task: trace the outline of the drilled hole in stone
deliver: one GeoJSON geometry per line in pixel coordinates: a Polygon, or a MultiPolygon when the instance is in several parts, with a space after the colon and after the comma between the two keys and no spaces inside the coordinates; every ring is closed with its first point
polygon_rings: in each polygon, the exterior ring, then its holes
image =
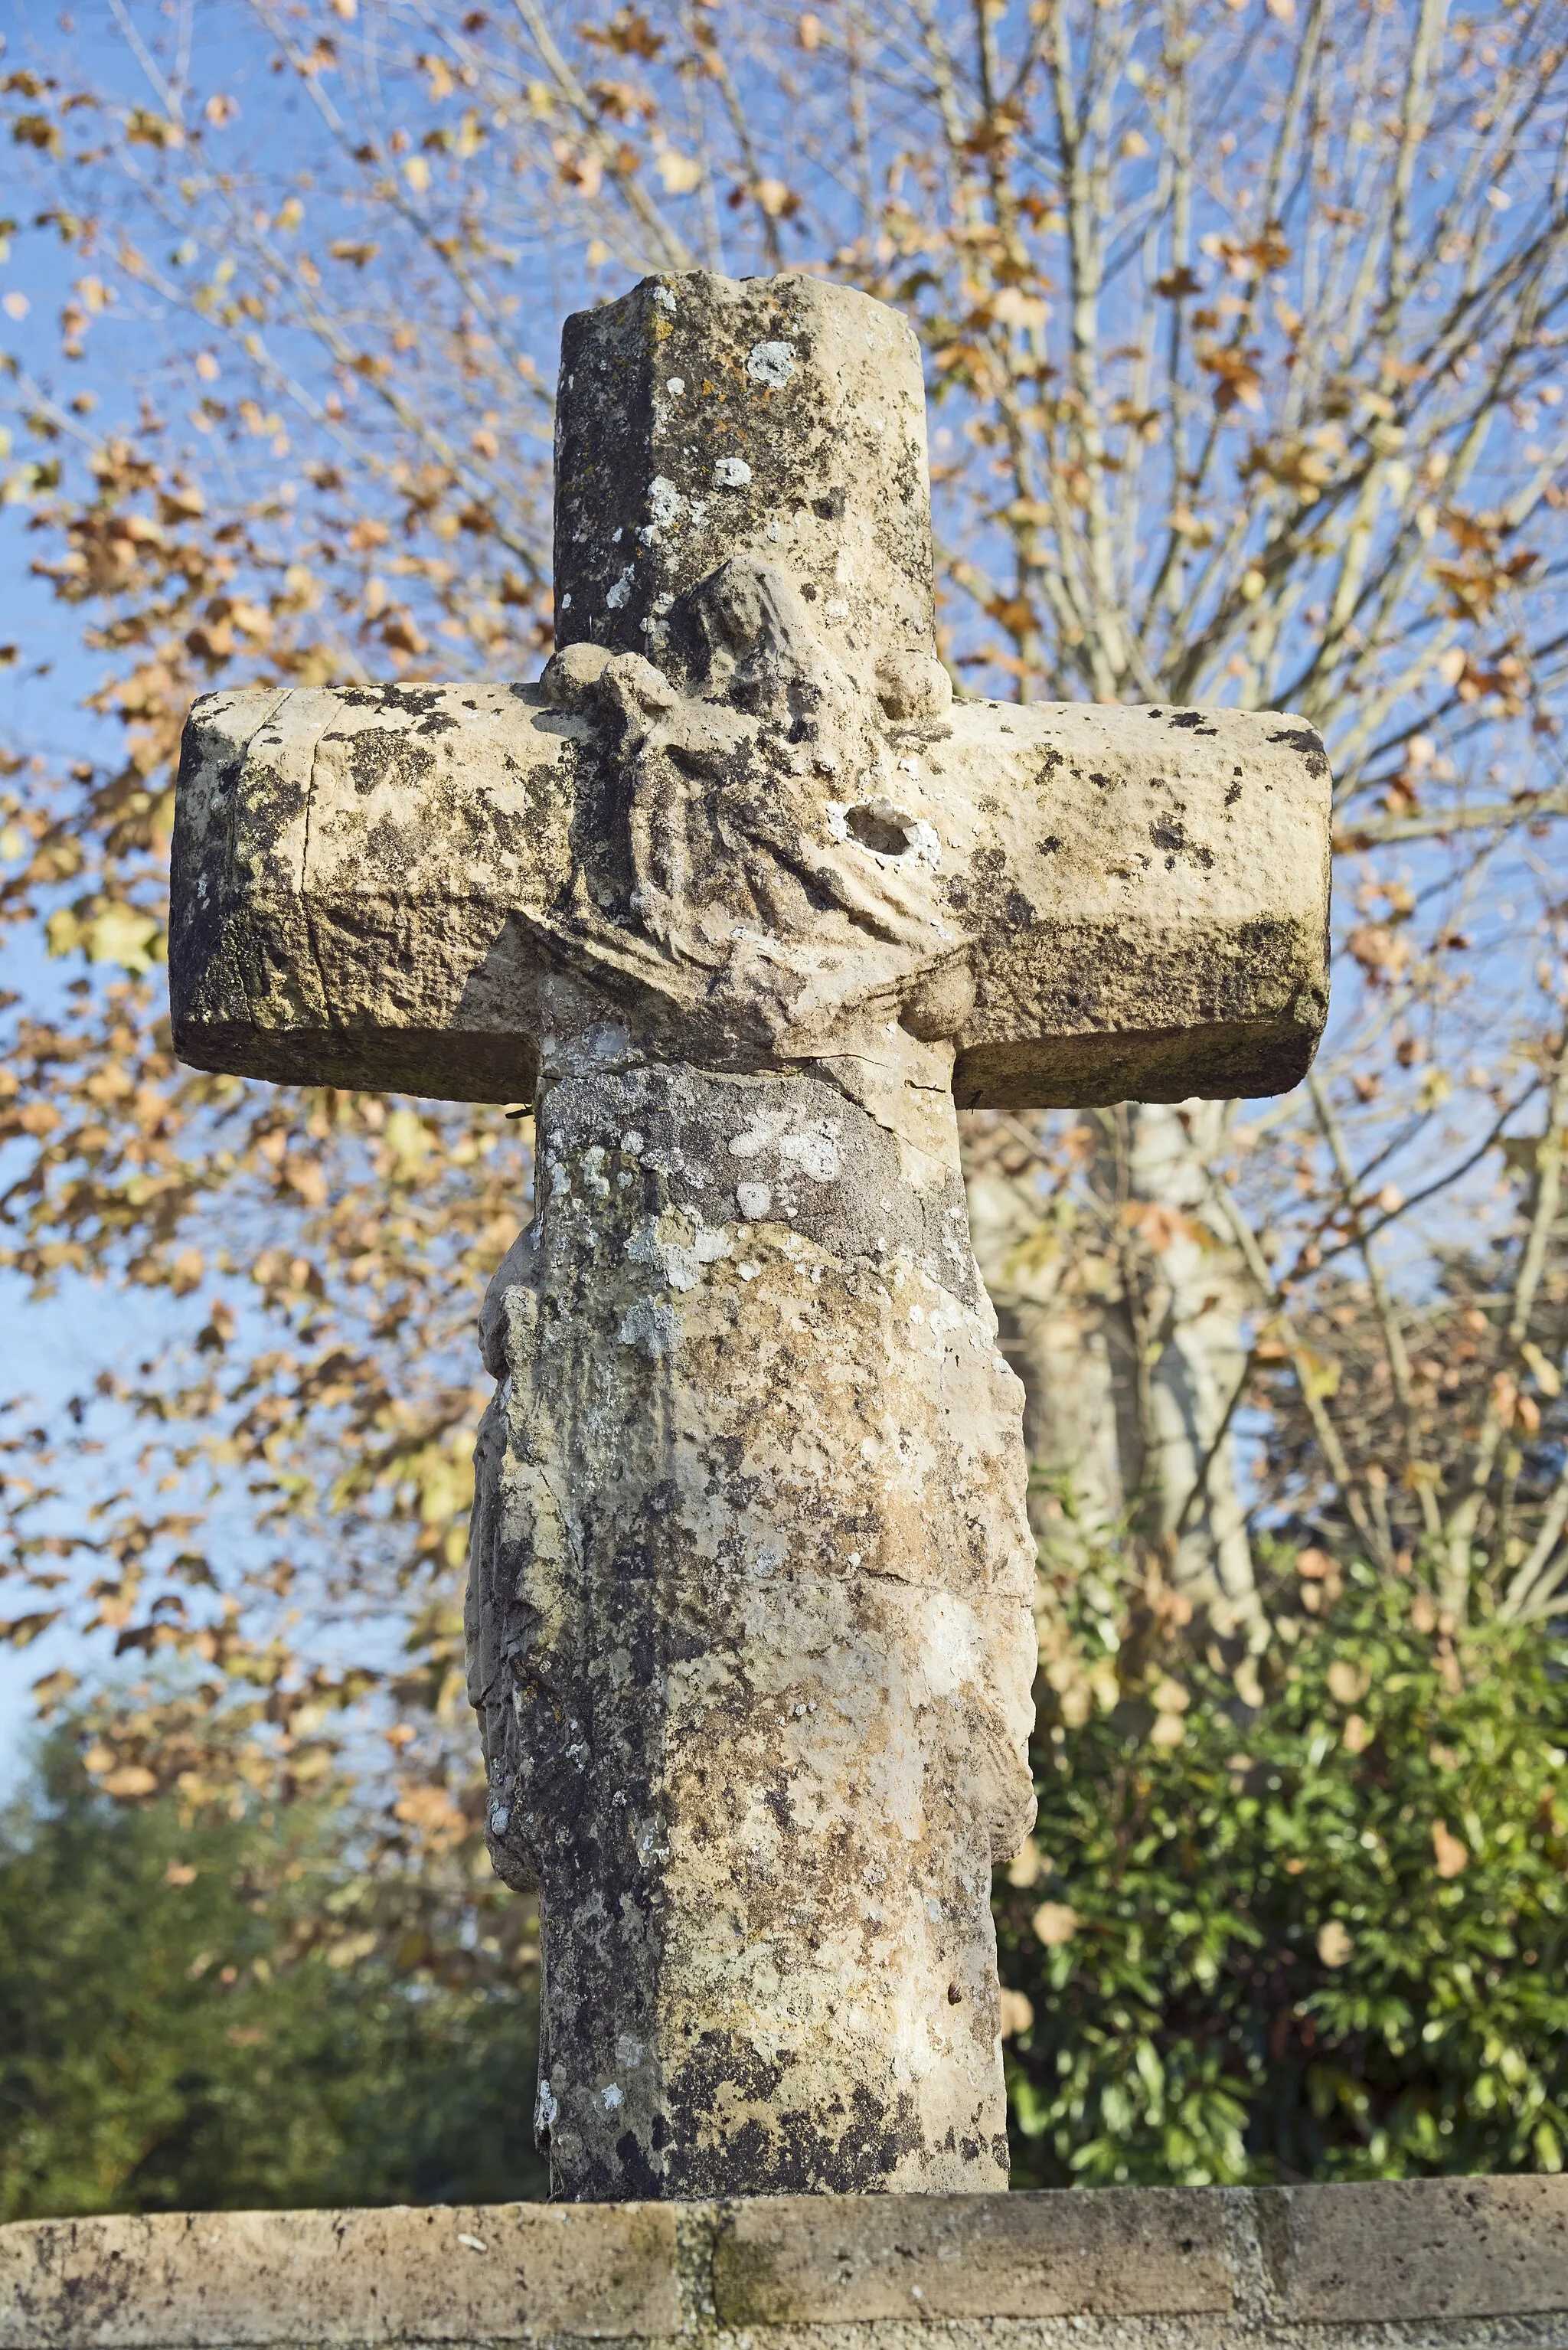
{"type": "Polygon", "coordinates": [[[901,857],[909,853],[913,819],[882,802],[854,806],[846,811],[846,830],[857,843],[884,857],[901,857]]]}

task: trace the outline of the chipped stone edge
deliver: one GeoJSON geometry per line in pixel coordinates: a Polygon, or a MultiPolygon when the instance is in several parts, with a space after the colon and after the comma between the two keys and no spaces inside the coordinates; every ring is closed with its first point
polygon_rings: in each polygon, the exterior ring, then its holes
{"type": "MultiPolygon", "coordinates": [[[[26,2221],[0,2229],[0,2350],[488,2350],[503,2343],[664,2342],[730,2345],[742,2350],[909,2350],[936,2331],[964,2350],[1240,2350],[1251,2344],[1305,2350],[1560,2350],[1568,2341],[1568,2178],[1409,2181],[1398,2187],[1079,2190],[1064,2197],[897,2198],[898,2255],[914,2263],[962,2262],[991,2223],[1016,2248],[1021,2203],[1037,2210],[1047,2236],[1053,2206],[1072,2206],[1077,2245],[1099,2240],[1099,2266],[1078,2307],[1055,2314],[995,2315],[997,2302],[1016,2293],[1016,2270],[1001,2258],[990,2284],[983,2256],[961,2285],[949,2269],[946,2314],[855,2316],[856,2280],[820,2279],[793,2314],[776,2299],[763,2323],[723,2293],[720,2252],[743,2230],[754,2248],[776,2212],[780,2240],[799,2230],[802,2204],[852,2271],[858,2243],[872,2260],[888,2252],[888,2199],[840,2197],[672,2206],[673,2234],[646,2269],[650,2311],[636,2332],[612,2335],[595,2308],[609,2253],[626,2244],[628,2206],[576,2206],[570,2249],[556,2229],[551,2276],[506,2319],[492,2304],[465,2325],[458,2281],[450,2318],[398,2320],[389,2310],[366,2332],[364,2282],[347,2273],[338,2291],[318,2262],[303,2262],[296,2305],[286,2293],[291,2236],[305,2217],[352,2237],[354,2214],[201,2214],[202,2262],[179,2261],[192,2233],[187,2215],[160,2215],[133,2223],[140,2251],[128,2264],[124,2219],[26,2221]],[[1232,2305],[1141,2313],[1117,2293],[1116,2258],[1124,2242],[1130,2252],[1153,2196],[1165,2217],[1190,2203],[1196,2235],[1218,2241],[1232,2305]],[[248,2263],[270,2252],[278,2264],[266,2302],[237,2331],[205,2304],[227,2231],[248,2263]],[[678,2330],[661,2333],[650,2312],[673,2286],[678,2330]],[[1381,2257],[1418,2241],[1431,2255],[1416,2265],[1381,2257]],[[117,2274],[111,2293],[95,2288],[94,2257],[117,2274]],[[1326,2307],[1311,2282],[1335,2269],[1326,2307]]],[[[406,2220],[410,2258],[430,2259],[430,2211],[368,2213],[394,2239],[406,2220]]],[[[506,2224],[529,2235],[529,2207],[509,2206],[506,2224]]],[[[469,2210],[452,2219],[482,2226],[486,2214],[469,2210]]]]}

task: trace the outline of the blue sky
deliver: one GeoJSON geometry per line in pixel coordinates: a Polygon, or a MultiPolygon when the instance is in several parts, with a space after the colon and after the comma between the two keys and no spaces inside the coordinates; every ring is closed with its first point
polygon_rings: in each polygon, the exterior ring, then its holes
{"type": "MultiPolygon", "coordinates": [[[[27,659],[0,673],[0,736],[20,746],[76,757],[117,747],[118,732],[81,711],[81,697],[98,682],[99,661],[77,642],[71,618],[26,571],[34,549],[16,509],[0,515],[0,642],[19,642],[27,659]]],[[[108,1360],[137,1358],[170,1334],[171,1311],[140,1289],[110,1293],[67,1283],[55,1298],[36,1305],[0,1275],[0,1328],[4,1333],[2,1390],[25,1386],[47,1407],[57,1406],[108,1360]]],[[[33,306],[24,317],[7,317],[1,340],[43,371],[54,349],[53,313],[60,288],[61,248],[50,233],[19,234],[0,283],[33,306]]],[[[290,137],[290,122],[305,101],[291,77],[277,80],[256,69],[255,47],[235,40],[224,73],[244,109],[229,156],[234,163],[290,137]]],[[[552,365],[558,318],[585,290],[569,238],[557,250],[535,257],[529,335],[543,369],[552,365]]],[[[1490,953],[1473,957],[1490,989],[1482,1035],[1499,1034],[1518,962],[1511,962],[1510,895],[1494,885],[1474,924],[1490,953]]],[[[78,11],[80,46],[92,47],[95,70],[133,92],[142,72],[125,43],[114,6],[91,0],[78,11]]],[[[25,1686],[55,1660],[47,1641],[17,1657],[0,1649],[0,1758],[25,1718],[25,1686]]],[[[123,352],[127,394],[135,375],[134,321],[99,320],[88,380],[110,399],[92,421],[95,431],[113,408],[111,353],[123,352]]],[[[128,0],[136,25],[177,43],[183,25],[193,25],[207,46],[209,25],[226,26],[244,17],[207,16],[188,0],[128,0]]],[[[12,0],[9,20],[11,62],[22,57],[32,40],[47,52],[58,46],[56,12],[12,0]]],[[[28,949],[0,980],[31,993],[57,983],[58,973],[28,949]]],[[[19,181],[2,208],[27,216],[31,193],[19,181]]],[[[1411,1171],[1390,1166],[1389,1172],[1413,1189],[1411,1171]]],[[[1417,879],[1435,852],[1411,859],[1417,879]]],[[[602,290],[620,288],[607,271],[602,290]]]]}

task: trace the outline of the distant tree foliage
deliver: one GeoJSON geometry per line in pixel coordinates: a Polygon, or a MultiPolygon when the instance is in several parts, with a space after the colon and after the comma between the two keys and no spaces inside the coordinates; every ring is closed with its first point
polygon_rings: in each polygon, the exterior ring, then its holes
{"type": "MultiPolygon", "coordinates": [[[[393,1981],[412,1916],[441,1983],[471,1929],[526,1974],[535,1944],[481,1881],[483,1791],[462,1687],[460,1596],[479,1378],[472,1310],[528,1207],[530,1130],[498,1109],[243,1085],[174,1063],[162,975],[174,758],[191,698],[212,687],[532,674],[552,643],[548,494],[559,318],[654,270],[819,268],[902,307],[928,354],[940,646],[961,691],[1296,709],[1324,729],[1336,776],[1334,1017],[1313,1082],[1282,1103],[970,1119],[965,1140],[981,1262],[1031,1396],[1044,1715],[1105,1866],[1114,1951],[1147,1770],[1158,1877],[1203,1811],[1186,1757],[1268,1750],[1284,1790],[1318,1739],[1291,1672],[1359,1633],[1331,1586],[1408,1625],[1449,1695],[1532,1710],[1568,1602],[1563,1139],[1568,1124],[1568,897],[1562,881],[1568,638],[1568,45],[1559,0],[573,0],[438,9],[422,0],[77,0],[71,18],[17,17],[1,67],[0,491],[53,626],[72,631],[95,675],[86,745],[0,742],[0,1264],[44,1298],[67,1283],[105,1284],[102,1366],[57,1419],[39,1416],[9,1361],[0,1407],[5,1640],[71,1644],[36,1688],[41,1711],[87,1707],[84,1764],[109,1803],[254,1817],[342,1794],[370,1877],[398,1889],[361,1929],[393,1981]],[[1192,1691],[1179,1749],[1137,1727],[1160,1674],[1192,1691]],[[1106,1576],[1141,1609],[1082,1610],[1106,1576]]],[[[1072,2127],[1152,2165],[1152,2097],[1075,2113],[1020,2040],[1033,2164],[1072,2127]]],[[[1293,1899],[1323,1856],[1251,1841],[1232,1864],[1261,1921],[1274,1860],[1293,1899]]],[[[1463,1927],[1483,1847],[1443,1812],[1467,1869],[1426,1887],[1435,1915],[1463,1927]]],[[[1254,2118],[1264,2094],[1225,2025],[1201,2062],[1254,2118]]],[[[1536,2128],[1497,2124],[1511,2160],[1550,2163],[1562,2133],[1546,2087],[1536,2128]]],[[[1380,1731],[1391,1784],[1419,1775],[1430,1740],[1380,1731]]],[[[1338,2163],[1333,2126],[1314,2156],[1297,2114],[1279,2159],[1338,2163]]],[[[1415,2159],[1414,2123],[1378,2121],[1388,2163],[1415,2159]]],[[[1075,1999],[1081,1939],[1046,1947],[1075,1999]]]]}
{"type": "Polygon", "coordinates": [[[99,1793],[70,1736],[54,1734],[36,1781],[0,1820],[0,2220],[87,2212],[512,2199],[543,2195],[548,2181],[531,2142],[536,2045],[530,1972],[498,1977],[482,1957],[439,1978],[380,1930],[372,1913],[388,1890],[366,1886],[342,1813],[325,1804],[192,1818],[175,1797],[129,1806],[99,1793]]]}
{"type": "MultiPolygon", "coordinates": [[[[1037,1833],[996,1890],[1015,2186],[1373,2178],[1562,2168],[1568,2134],[1568,1684],[1530,1633],[1500,1629],[1481,1646],[1468,1680],[1413,1576],[1392,1581],[1311,1549],[1270,1553],[1263,1583],[1290,1639],[1255,1708],[1241,1706],[1228,1673],[1175,1646],[1167,1590],[1132,1586],[1108,1554],[1061,1583],[1055,1681],[1042,1708],[1037,1833]]],[[[192,1817],[175,1794],[120,1803],[99,1791],[72,1734],[56,1731],[36,1779],[0,1823],[0,2220],[96,2211],[534,2199],[547,2189],[532,2141],[536,1972],[462,1918],[445,1919],[439,1949],[388,1920],[398,1888],[352,1850],[352,1817],[326,1803],[192,1817]]]]}

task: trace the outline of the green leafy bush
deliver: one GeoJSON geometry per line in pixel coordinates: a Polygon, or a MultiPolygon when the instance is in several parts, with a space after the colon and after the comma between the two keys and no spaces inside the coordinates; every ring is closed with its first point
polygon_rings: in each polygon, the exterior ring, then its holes
{"type": "Polygon", "coordinates": [[[1263,1668],[1170,1647],[1095,1573],[1063,1585],[1064,1633],[1036,1753],[1040,1814],[1034,1844],[998,1885],[997,1919],[1012,2031],[1006,2046],[1017,2185],[1333,2179],[1562,2168],[1568,2134],[1568,1692],[1561,1645],[1542,1631],[1472,1631],[1462,1642],[1412,1577],[1383,1578],[1308,1551],[1303,1556],[1317,1612],[1287,1618],[1292,1638],[1263,1668]]]}
{"type": "MultiPolygon", "coordinates": [[[[1260,1665],[1170,1639],[1158,1606],[1117,1593],[1109,1568],[1063,1579],[1057,1655],[1043,1679],[1036,1838],[996,1887],[1016,2186],[1357,2178],[1561,2168],[1568,2137],[1568,1686],[1561,1647],[1538,1630],[1453,1632],[1416,1582],[1306,1555],[1316,1614],[1282,1612],[1290,1638],[1260,1665]]],[[[123,1804],[95,1790],[65,1732],[47,1749],[37,1783],[0,1825],[0,2219],[95,2210],[513,2199],[545,2191],[532,2140],[536,1970],[510,1950],[465,1968],[456,1909],[402,1968],[346,1831],[331,1807],[191,1819],[172,1796],[123,1804]]]]}
{"type": "Polygon", "coordinates": [[[174,1797],[119,1804],[94,1789],[66,1734],[47,1749],[37,1782],[0,1824],[0,2220],[107,2210],[509,2199],[545,2192],[544,2168],[532,2147],[536,1976],[527,1968],[509,1991],[469,1969],[413,1965],[400,1974],[361,1914],[366,1892],[339,1818],[330,1808],[189,1819],[174,1797]]]}

